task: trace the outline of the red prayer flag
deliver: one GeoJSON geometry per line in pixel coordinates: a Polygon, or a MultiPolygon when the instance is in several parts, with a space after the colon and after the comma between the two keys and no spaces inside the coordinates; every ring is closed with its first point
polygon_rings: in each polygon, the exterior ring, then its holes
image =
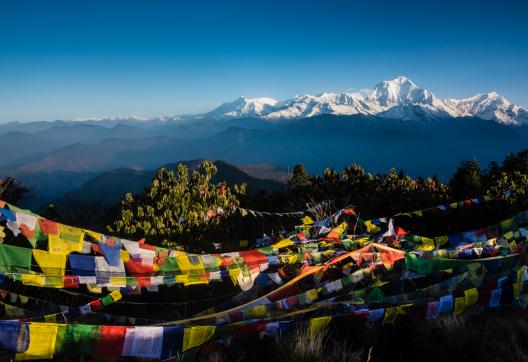
{"type": "Polygon", "coordinates": [[[50,235],[50,234],[54,235],[58,235],[59,233],[59,228],[60,224],[49,220],[43,219],[38,219],[42,232],[46,235],[50,235]]]}
{"type": "Polygon", "coordinates": [[[65,288],[79,288],[79,285],[78,276],[63,276],[63,283],[65,288]]]}
{"type": "Polygon", "coordinates": [[[112,326],[103,325],[101,328],[99,342],[97,346],[96,353],[97,358],[113,359],[120,359],[122,350],[125,338],[126,330],[130,327],[124,326],[112,326]]]}
{"type": "Polygon", "coordinates": [[[153,266],[145,265],[144,266],[141,262],[131,259],[124,263],[126,264],[125,265],[127,270],[131,276],[143,276],[153,274],[154,272],[153,266]]]}
{"type": "Polygon", "coordinates": [[[101,300],[96,300],[89,303],[90,306],[92,311],[97,311],[102,309],[102,304],[101,300]]]}
{"type": "Polygon", "coordinates": [[[150,277],[137,277],[138,286],[147,288],[151,286],[151,282],[150,277]]]}

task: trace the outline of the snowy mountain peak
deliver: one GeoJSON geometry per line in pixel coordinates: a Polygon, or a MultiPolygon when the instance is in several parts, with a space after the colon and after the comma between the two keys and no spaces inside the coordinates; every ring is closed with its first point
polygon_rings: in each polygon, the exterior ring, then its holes
{"type": "Polygon", "coordinates": [[[262,116],[269,112],[272,108],[278,104],[278,101],[271,98],[264,97],[252,98],[248,98],[241,96],[232,102],[227,102],[210,112],[205,114],[204,116],[220,117],[247,117],[262,116]]]}
{"type": "Polygon", "coordinates": [[[464,99],[446,99],[444,103],[457,112],[458,116],[473,116],[488,120],[493,120],[505,124],[519,125],[524,124],[528,124],[528,109],[510,103],[510,101],[496,92],[489,92],[491,93],[480,94],[464,99]]]}
{"type": "Polygon", "coordinates": [[[432,104],[434,96],[427,90],[419,88],[409,79],[403,76],[399,76],[394,79],[378,83],[368,97],[369,101],[376,103],[381,107],[392,107],[412,103],[425,103],[432,104]]]}

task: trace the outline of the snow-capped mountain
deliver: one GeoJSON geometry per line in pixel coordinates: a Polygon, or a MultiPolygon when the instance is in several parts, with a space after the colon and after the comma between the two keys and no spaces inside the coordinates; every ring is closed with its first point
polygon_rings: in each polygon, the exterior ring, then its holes
{"type": "Polygon", "coordinates": [[[217,118],[258,117],[273,121],[280,121],[310,117],[322,114],[345,115],[363,114],[403,120],[414,120],[426,118],[446,118],[472,116],[505,124],[517,125],[528,124],[528,109],[512,104],[505,98],[494,92],[486,94],[479,94],[473,97],[458,100],[452,99],[441,100],[428,90],[420,88],[409,79],[400,75],[394,79],[378,83],[367,96],[352,92],[330,93],[323,93],[319,95],[299,95],[282,102],[269,98],[249,98],[241,97],[232,102],[223,104],[214,110],[201,116],[217,118]]]}
{"type": "Polygon", "coordinates": [[[495,92],[491,92],[486,94],[478,94],[472,97],[460,100],[454,99],[449,99],[445,100],[445,104],[457,111],[460,116],[475,116],[489,120],[494,120],[504,124],[528,124],[528,109],[524,108],[520,106],[511,104],[507,99],[495,92]]]}
{"type": "Polygon", "coordinates": [[[278,103],[279,102],[271,98],[264,97],[254,98],[247,98],[242,96],[232,102],[228,102],[224,103],[220,106],[212,111],[205,114],[202,116],[217,117],[256,117],[263,116],[271,112],[278,103]]]}

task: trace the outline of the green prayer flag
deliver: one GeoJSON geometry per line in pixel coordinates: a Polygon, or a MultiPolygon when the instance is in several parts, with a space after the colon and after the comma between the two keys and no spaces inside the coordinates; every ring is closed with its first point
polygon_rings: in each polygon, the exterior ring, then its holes
{"type": "Polygon", "coordinates": [[[382,301],[385,297],[385,295],[381,289],[377,287],[374,287],[370,293],[366,296],[365,300],[368,301],[382,301]]]}
{"type": "Polygon", "coordinates": [[[68,326],[64,336],[63,345],[63,350],[65,354],[77,355],[90,355],[100,338],[100,330],[101,326],[97,325],[92,325],[72,324],[68,326]]]}
{"type": "Polygon", "coordinates": [[[11,245],[0,244],[0,272],[4,273],[8,272],[19,273],[25,273],[31,270],[32,249],[24,248],[11,245]]]}

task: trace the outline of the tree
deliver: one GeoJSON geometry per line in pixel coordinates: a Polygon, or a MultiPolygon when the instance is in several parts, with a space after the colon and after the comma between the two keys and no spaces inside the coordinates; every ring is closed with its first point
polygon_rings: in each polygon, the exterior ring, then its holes
{"type": "Polygon", "coordinates": [[[237,211],[239,204],[238,196],[245,194],[246,184],[240,186],[236,185],[232,189],[223,182],[212,185],[211,180],[218,170],[211,161],[204,161],[199,167],[190,174],[188,169],[184,164],[179,164],[176,172],[162,168],[157,172],[150,186],[138,195],[126,194],[119,206],[117,219],[106,228],[110,231],[136,238],[145,237],[151,243],[168,247],[182,247],[186,249],[195,251],[209,249],[212,243],[223,237],[229,226],[225,221],[237,211]]]}
{"type": "Polygon", "coordinates": [[[476,196],[481,194],[483,190],[482,180],[479,163],[475,160],[470,161],[462,161],[449,183],[452,192],[452,196],[456,199],[462,199],[476,196]]]}
{"type": "Polygon", "coordinates": [[[288,186],[292,191],[301,189],[301,190],[311,186],[311,178],[305,168],[303,164],[299,164],[294,167],[292,178],[288,181],[288,186]]]}
{"type": "Polygon", "coordinates": [[[0,180],[0,199],[7,202],[12,204],[16,204],[28,194],[30,190],[23,185],[19,183],[12,177],[7,177],[0,180]]]}
{"type": "Polygon", "coordinates": [[[504,171],[510,173],[517,171],[524,174],[528,174],[528,150],[524,150],[524,151],[507,155],[507,156],[503,162],[502,169],[504,171]]]}

